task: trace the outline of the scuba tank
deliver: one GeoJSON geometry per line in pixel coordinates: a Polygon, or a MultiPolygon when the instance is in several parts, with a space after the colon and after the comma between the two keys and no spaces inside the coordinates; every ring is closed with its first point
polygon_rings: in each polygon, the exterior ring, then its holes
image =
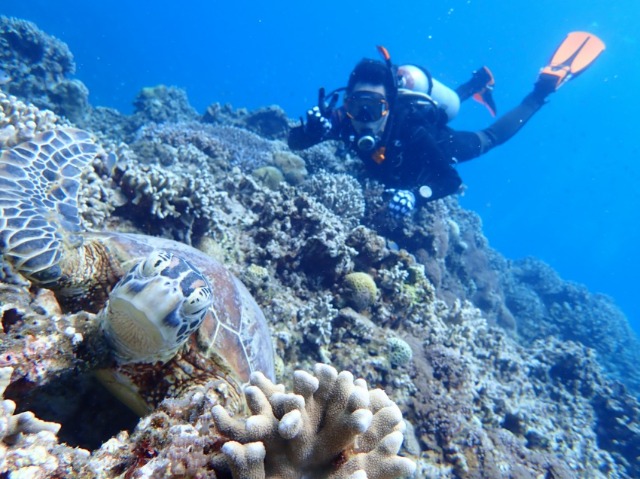
{"type": "Polygon", "coordinates": [[[420,67],[413,65],[402,65],[397,68],[397,72],[399,87],[399,91],[405,90],[425,94],[446,112],[449,122],[457,116],[460,106],[460,100],[458,94],[452,89],[432,77],[429,72],[420,67]]]}

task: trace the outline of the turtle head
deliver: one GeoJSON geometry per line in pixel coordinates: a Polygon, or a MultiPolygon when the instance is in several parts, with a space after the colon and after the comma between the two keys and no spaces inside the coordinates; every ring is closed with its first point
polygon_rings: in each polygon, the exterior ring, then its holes
{"type": "Polygon", "coordinates": [[[208,280],[186,260],[163,250],[155,250],[144,260],[133,267],[111,291],[107,305],[99,314],[102,329],[108,342],[112,347],[116,358],[120,364],[167,362],[173,357],[193,332],[199,328],[212,302],[212,289],[208,280]]]}

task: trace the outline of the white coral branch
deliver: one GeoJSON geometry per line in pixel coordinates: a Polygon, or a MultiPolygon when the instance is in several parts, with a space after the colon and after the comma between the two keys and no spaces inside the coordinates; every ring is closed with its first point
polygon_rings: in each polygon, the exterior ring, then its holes
{"type": "Polygon", "coordinates": [[[368,390],[366,382],[347,372],[339,373],[329,365],[317,364],[313,375],[299,370],[294,375],[294,393],[285,393],[283,386],[274,384],[260,373],[253,374],[245,393],[252,416],[245,420],[233,418],[220,406],[213,407],[213,416],[219,431],[234,441],[226,444],[222,450],[234,478],[272,478],[293,479],[298,477],[345,479],[391,479],[412,475],[415,469],[415,462],[397,455],[402,443],[404,425],[401,412],[382,390],[368,390]],[[264,452],[264,461],[259,460],[260,451],[264,452]]]}
{"type": "MultiPolygon", "coordinates": [[[[60,428],[60,424],[39,420],[31,411],[15,414],[16,405],[13,401],[6,399],[0,400],[0,440],[7,444],[12,445],[17,444],[21,439],[23,434],[36,434],[42,431],[48,431],[56,435],[60,428]]],[[[13,368],[10,367],[0,368],[0,397],[2,397],[6,388],[9,384],[13,368]]]]}

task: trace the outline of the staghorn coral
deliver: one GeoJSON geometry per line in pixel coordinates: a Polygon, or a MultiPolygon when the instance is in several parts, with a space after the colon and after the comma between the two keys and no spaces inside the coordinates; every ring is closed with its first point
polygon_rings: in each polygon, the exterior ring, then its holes
{"type": "Polygon", "coordinates": [[[323,171],[334,173],[350,173],[359,172],[362,166],[361,160],[356,156],[351,157],[344,150],[344,146],[338,141],[324,141],[305,150],[296,152],[303,158],[308,169],[313,174],[323,171]]]}
{"type": "MultiPolygon", "coordinates": [[[[134,147],[143,158],[147,156],[138,151],[147,144],[162,145],[178,148],[192,145],[209,158],[215,161],[215,165],[208,166],[228,171],[232,166],[237,166],[246,171],[270,164],[274,162],[274,155],[284,147],[282,143],[267,140],[245,129],[238,127],[205,124],[193,121],[180,121],[178,122],[157,124],[153,123],[144,125],[138,130],[133,138],[134,142],[134,147]]],[[[177,162],[176,160],[163,162],[169,165],[177,162]]],[[[153,155],[149,155],[149,161],[156,161],[153,155]]],[[[202,163],[200,167],[208,167],[202,163]]]]}
{"type": "Polygon", "coordinates": [[[246,393],[252,416],[243,421],[230,417],[224,408],[217,406],[212,411],[215,422],[222,433],[233,440],[221,448],[234,479],[271,478],[293,479],[302,477],[313,478],[391,479],[411,475],[415,469],[413,461],[397,455],[401,445],[405,426],[399,409],[381,389],[368,390],[364,380],[355,380],[349,372],[339,373],[333,368],[319,363],[314,369],[315,376],[300,370],[294,376],[293,393],[286,394],[282,385],[275,385],[259,373],[254,374],[246,393]]]}
{"type": "Polygon", "coordinates": [[[332,322],[338,312],[332,305],[332,297],[328,295],[318,297],[315,301],[309,301],[308,304],[298,310],[297,315],[298,326],[304,340],[316,345],[321,348],[330,344],[331,340],[332,322]]]}
{"type": "Polygon", "coordinates": [[[256,134],[245,129],[229,126],[221,126],[201,125],[210,137],[223,144],[229,153],[229,159],[228,161],[231,166],[237,166],[244,171],[248,171],[252,169],[272,163],[273,154],[278,148],[277,143],[262,138],[256,134]]]}

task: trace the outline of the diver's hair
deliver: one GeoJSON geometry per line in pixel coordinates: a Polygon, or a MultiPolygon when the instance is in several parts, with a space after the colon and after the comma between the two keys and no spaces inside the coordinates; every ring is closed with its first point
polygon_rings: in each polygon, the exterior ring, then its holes
{"type": "Polygon", "coordinates": [[[388,98],[394,98],[397,90],[396,76],[394,72],[386,63],[379,61],[365,58],[358,63],[350,74],[346,91],[349,95],[357,83],[367,83],[375,85],[384,85],[388,98]]]}

